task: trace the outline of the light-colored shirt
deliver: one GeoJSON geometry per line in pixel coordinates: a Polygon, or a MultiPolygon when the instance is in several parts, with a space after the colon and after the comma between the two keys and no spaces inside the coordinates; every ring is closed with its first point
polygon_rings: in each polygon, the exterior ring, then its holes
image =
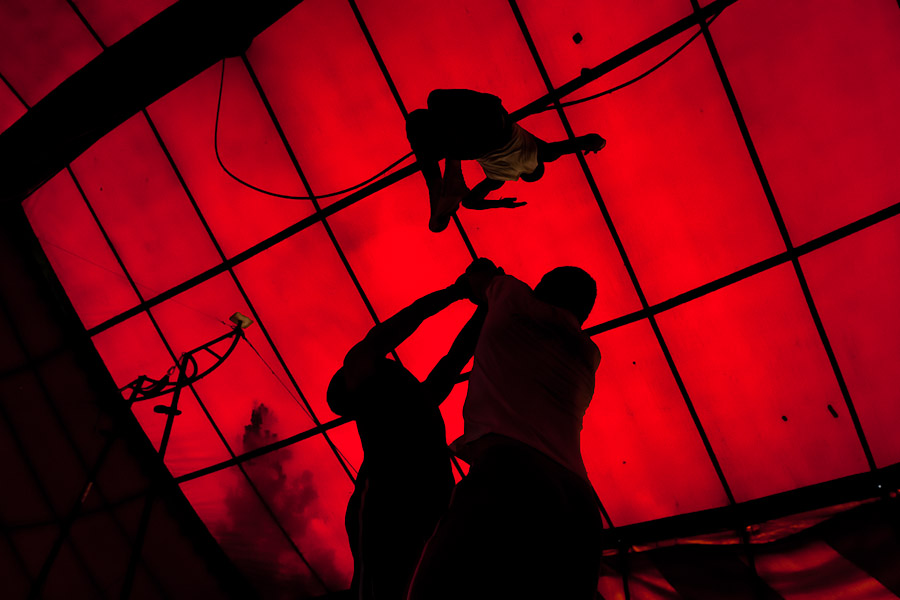
{"type": "Polygon", "coordinates": [[[516,124],[512,124],[512,136],[507,144],[476,159],[487,177],[491,179],[502,181],[517,181],[522,174],[530,174],[538,167],[538,147],[534,136],[516,124]]]}
{"type": "Polygon", "coordinates": [[[600,362],[600,352],[572,313],[538,300],[526,284],[510,276],[494,277],[487,289],[488,313],[475,351],[473,367],[463,410],[464,433],[451,447],[465,459],[467,447],[487,434],[499,434],[522,442],[538,450],[586,480],[587,476],[580,450],[580,438],[584,415],[593,395],[595,374],[600,362]]]}

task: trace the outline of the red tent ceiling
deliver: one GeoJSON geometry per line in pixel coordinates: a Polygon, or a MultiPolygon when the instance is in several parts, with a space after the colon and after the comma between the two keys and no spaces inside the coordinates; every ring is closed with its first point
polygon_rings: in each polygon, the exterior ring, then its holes
{"type": "MultiPolygon", "coordinates": [[[[233,357],[183,396],[165,461],[222,545],[243,565],[277,564],[284,577],[311,580],[310,567],[330,590],[347,586],[350,568],[342,515],[362,453],[352,424],[298,443],[244,464],[259,497],[236,466],[193,479],[189,473],[335,418],[324,402],[326,385],[347,351],[374,323],[427,292],[451,283],[472,258],[470,248],[532,285],[551,267],[573,263],[590,271],[600,286],[599,300],[588,322],[604,356],[582,441],[588,472],[613,525],[624,525],[742,502],[900,462],[897,360],[900,355],[900,231],[897,141],[900,137],[900,12],[894,0],[843,2],[739,0],[710,25],[712,46],[701,36],[648,77],[594,101],[526,117],[522,125],[546,140],[598,131],[610,142],[601,154],[555,162],[540,183],[507,184],[502,193],[529,202],[523,209],[460,214],[461,227],[430,234],[426,191],[420,175],[408,177],[211,276],[200,275],[317,211],[313,202],[267,196],[234,182],[216,163],[213,140],[222,65],[213,66],[111,132],[30,197],[24,206],[50,260],[115,380],[122,386],[141,374],[161,376],[178,355],[227,331],[224,319],[237,310],[257,320],[233,357]],[[190,279],[190,288],[160,303],[151,299],[190,279]],[[251,410],[264,404],[262,427],[250,427],[251,410]]],[[[404,133],[404,112],[422,107],[431,88],[465,87],[495,93],[514,111],[692,12],[690,0],[641,2],[442,1],[306,0],[256,39],[245,56],[225,61],[218,140],[222,161],[245,181],[287,195],[325,194],[366,179],[410,151],[404,133]]],[[[166,0],[120,3],[109,0],[25,0],[0,4],[0,127],[7,127],[56,85],[166,5],[166,0]]],[[[472,308],[458,305],[428,323],[398,351],[405,365],[422,377],[443,353],[472,308]]],[[[563,99],[567,101],[609,89],[647,71],[700,31],[695,26],[563,99]]],[[[166,419],[145,402],[133,410],[157,445],[166,419]]],[[[443,409],[450,439],[461,433],[462,383],[443,409]]]]}

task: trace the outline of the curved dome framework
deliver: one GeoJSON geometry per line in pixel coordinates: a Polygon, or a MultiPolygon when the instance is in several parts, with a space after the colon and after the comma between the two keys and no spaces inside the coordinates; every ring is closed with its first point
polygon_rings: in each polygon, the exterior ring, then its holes
{"type": "MultiPolygon", "coordinates": [[[[872,541],[887,518],[882,510],[899,481],[900,217],[897,140],[900,136],[900,11],[895,1],[836,2],[749,0],[618,2],[312,0],[268,3],[264,8],[189,0],[120,4],[111,0],[29,0],[0,6],[0,121],[6,200],[18,200],[85,330],[119,388],[143,374],[158,380],[188,351],[229,332],[228,316],[239,310],[255,321],[220,368],[181,390],[177,414],[141,401],[130,407],[157,450],[165,437],[165,466],[224,550],[264,596],[321,595],[346,588],[350,567],[342,515],[362,453],[353,425],[332,415],[324,400],[326,385],[348,349],[379,319],[455,279],[474,256],[486,256],[532,285],[554,265],[579,264],[599,282],[599,299],[586,325],[603,354],[595,397],[585,420],[582,451],[608,527],[609,570],[600,581],[603,597],[725,597],[701,594],[686,565],[697,560],[748,570],[747,586],[763,597],[794,597],[791,576],[852,563],[860,573],[825,580],[832,589],[870,589],[872,598],[900,596],[900,582],[873,565],[874,555],[899,557],[896,538],[854,555],[851,533],[872,541]],[[353,193],[333,198],[328,194],[367,179],[409,152],[403,118],[438,87],[463,87],[496,93],[528,130],[547,140],[599,131],[610,143],[599,155],[562,157],[537,184],[508,184],[503,194],[529,203],[516,211],[463,212],[442,235],[428,232],[427,191],[410,160],[353,193]],[[762,545],[861,502],[863,506],[798,538],[762,545]],[[673,552],[665,541],[716,543],[716,550],[673,552]],[[221,165],[239,177],[275,196],[236,182],[221,165]]],[[[420,377],[440,358],[470,310],[461,307],[437,317],[398,350],[403,363],[420,377]]],[[[460,434],[464,381],[442,408],[450,440],[460,434]]]]}

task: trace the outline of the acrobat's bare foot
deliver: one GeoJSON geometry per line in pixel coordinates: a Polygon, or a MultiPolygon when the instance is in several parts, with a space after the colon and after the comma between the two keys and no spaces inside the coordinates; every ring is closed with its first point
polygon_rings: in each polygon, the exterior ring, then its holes
{"type": "Polygon", "coordinates": [[[582,150],[585,155],[597,152],[603,149],[606,145],[606,140],[598,134],[594,133],[577,138],[579,145],[579,149],[582,150]]]}
{"type": "Polygon", "coordinates": [[[431,204],[431,214],[429,222],[429,229],[433,232],[441,232],[447,228],[453,216],[458,210],[464,194],[455,194],[443,193],[439,196],[433,196],[430,198],[431,204]]]}

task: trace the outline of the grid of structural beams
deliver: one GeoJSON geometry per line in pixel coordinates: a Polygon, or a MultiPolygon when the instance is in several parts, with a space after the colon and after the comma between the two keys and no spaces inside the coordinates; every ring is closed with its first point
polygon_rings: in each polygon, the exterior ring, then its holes
{"type": "MultiPolygon", "coordinates": [[[[393,63],[380,44],[383,43],[384,18],[377,15],[377,7],[367,8],[366,2],[313,0],[305,2],[260,37],[248,52],[198,76],[208,93],[217,93],[221,109],[224,94],[226,102],[230,84],[236,76],[249,82],[241,91],[257,95],[241,99],[247,104],[253,103],[267,120],[266,127],[272,131],[265,141],[281,147],[277,154],[294,171],[280,176],[282,180],[271,185],[259,178],[253,182],[278,189],[279,182],[300,182],[297,190],[292,193],[309,197],[309,205],[303,214],[293,214],[283,221],[288,225],[273,228],[247,243],[225,245],[217,228],[208,217],[196,188],[197,175],[185,174],[185,164],[177,158],[166,137],[172,135],[159,126],[153,105],[128,122],[128,135],[149,132],[188,204],[197,226],[191,231],[201,232],[213,262],[193,268],[193,274],[161,288],[142,283],[125,255],[116,236],[109,232],[110,223],[116,221],[108,206],[98,211],[97,203],[104,188],[98,186],[92,165],[102,164],[103,158],[87,157],[81,165],[77,161],[25,203],[38,235],[65,286],[69,280],[63,271],[68,267],[54,259],[58,252],[73,254],[79,259],[85,258],[76,254],[79,249],[52,243],[48,224],[54,218],[37,212],[39,200],[51,193],[58,197],[66,196],[62,191],[67,177],[136,299],[130,307],[91,321],[85,317],[82,304],[73,299],[114,377],[121,384],[141,373],[116,367],[115,351],[126,346],[109,343],[107,336],[129,323],[143,323],[142,327],[149,327],[161,345],[166,360],[139,364],[163,370],[178,363],[179,353],[214,336],[203,338],[199,332],[212,331],[200,326],[194,336],[172,341],[179,336],[177,328],[161,323],[162,313],[157,312],[174,303],[197,312],[191,302],[185,299],[193,291],[204,289],[203,286],[212,283],[236,292],[236,297],[256,323],[253,333],[261,344],[261,353],[252,348],[258,359],[247,355],[233,368],[227,362],[222,369],[235,377],[240,370],[259,360],[291,400],[276,410],[277,422],[264,421],[264,427],[252,432],[251,427],[234,425],[234,413],[224,412],[217,399],[226,384],[223,382],[204,388],[199,385],[190,387],[191,397],[213,433],[202,439],[216,441],[225,450],[221,454],[204,449],[208,456],[218,457],[200,466],[185,469],[166,460],[190,499],[204,497],[196,486],[203,481],[212,481],[221,472],[236,473],[234,479],[210,489],[239,496],[235,489],[246,489],[259,513],[259,531],[272,529],[272,546],[268,551],[276,556],[293,553],[295,561],[281,560],[283,570],[308,581],[311,591],[336,590],[347,584],[348,555],[342,547],[342,500],[346,497],[361,456],[352,433],[340,426],[346,425],[347,419],[335,419],[324,408],[320,384],[311,392],[300,383],[309,378],[308,366],[290,357],[299,355],[293,351],[285,352],[286,334],[278,333],[285,320],[272,317],[272,304],[264,300],[261,305],[261,293],[254,293],[253,289],[260,289],[259,277],[247,275],[251,264],[259,264],[258,257],[307,231],[321,238],[322,244],[309,244],[306,248],[322,252],[331,249],[349,278],[349,288],[353,290],[369,319],[367,327],[417,297],[375,302],[371,286],[366,284],[366,269],[373,268],[362,254],[350,248],[346,241],[349,237],[355,243],[358,240],[342,232],[347,231],[346,219],[361,219],[353,216],[351,207],[367,200],[381,199],[398,188],[397,198],[409,192],[402,186],[414,185],[411,181],[417,178],[415,164],[407,164],[330,204],[317,195],[334,188],[331,180],[316,175],[314,168],[304,170],[304,158],[315,164],[308,152],[298,149],[297,136],[288,132],[303,130],[294,122],[294,116],[286,114],[271,96],[274,48],[287,43],[284,22],[309,24],[327,22],[339,35],[346,24],[340,18],[352,19],[359,35],[370,52],[396,109],[396,122],[401,125],[409,110],[419,106],[408,106],[395,80],[394,67],[402,70],[403,65],[393,63]],[[301,457],[287,449],[295,445],[305,457],[299,464],[306,473],[313,473],[313,480],[322,495],[322,506],[328,502],[334,505],[296,518],[288,514],[292,509],[284,506],[272,490],[277,489],[280,493],[286,489],[274,487],[272,473],[282,474],[280,464],[295,465],[301,457]],[[328,454],[322,464],[315,467],[309,465],[317,460],[302,450],[313,440],[321,441],[316,452],[328,454]],[[346,481],[338,484],[331,473],[342,473],[346,481]],[[291,401],[296,415],[285,412],[291,401]],[[79,171],[87,172],[90,185],[79,171]],[[221,425],[224,416],[229,422],[227,427],[221,425]],[[303,12],[312,15],[305,21],[303,12]],[[253,279],[252,289],[246,279],[253,279]],[[243,441],[243,449],[235,446],[243,441]],[[347,13],[339,18],[336,13],[347,13]],[[271,320],[280,324],[273,325],[271,320]]],[[[604,60],[588,69],[576,71],[562,84],[559,69],[552,74],[547,64],[547,53],[538,50],[548,43],[533,32],[540,30],[546,36],[545,26],[539,17],[546,17],[534,4],[514,0],[496,4],[505,11],[503,26],[495,22],[498,37],[504,36],[507,24],[517,33],[531,63],[527,67],[517,65],[516,68],[535,71],[528,77],[540,83],[539,87],[524,85],[514,92],[519,98],[527,98],[520,107],[507,105],[515,119],[531,119],[541,136],[564,135],[572,139],[578,129],[583,134],[591,124],[584,107],[590,107],[591,103],[575,103],[573,100],[589,95],[610,96],[633,84],[632,90],[657,77],[690,55],[692,62],[684,73],[695,75],[705,68],[704,75],[716,84],[712,92],[699,92],[719,95],[713,102],[704,100],[700,112],[705,108],[715,113],[717,103],[727,108],[733,130],[718,135],[739,140],[744,162],[755,178],[756,193],[761,195],[768,209],[768,217],[774,223],[773,238],[779,243],[767,245],[765,251],[756,251],[753,260],[744,260],[739,268],[731,268],[712,277],[699,277],[699,282],[667,288],[678,293],[660,292],[666,286],[655,281],[648,285],[646,250],[633,241],[630,244],[617,217],[623,211],[617,200],[615,210],[605,199],[603,168],[589,161],[602,160],[603,152],[598,159],[578,156],[560,161],[560,168],[582,180],[568,184],[585,188],[606,231],[597,233],[598,238],[607,236],[609,246],[624,268],[624,281],[630,286],[631,300],[622,300],[619,309],[589,323],[588,332],[600,341],[605,333],[629,331],[629,325],[648,326],[657,353],[669,378],[669,388],[673,384],[683,417],[692,427],[693,444],[698,444],[706,464],[697,468],[698,478],[712,478],[717,488],[696,502],[684,502],[684,498],[675,498],[675,508],[625,514],[622,518],[616,518],[623,503],[628,503],[627,492],[621,494],[625,499],[615,499],[616,509],[609,508],[608,497],[613,495],[602,482],[594,479],[605,520],[610,527],[671,516],[681,513],[712,510],[790,490],[802,486],[797,483],[776,489],[752,488],[742,483],[741,491],[735,491],[736,468],[725,465],[713,439],[715,435],[728,435],[721,432],[713,433],[708,422],[715,420],[709,407],[699,408],[697,397],[710,393],[696,384],[696,366],[690,365],[688,375],[680,358],[689,347],[682,339],[673,346],[673,339],[681,337],[679,327],[690,327],[690,318],[682,315],[662,323],[663,316],[700,299],[718,297],[716,293],[734,289],[736,284],[754,281],[754,278],[766,274],[778,280],[768,290],[776,289],[782,280],[799,291],[799,302],[804,312],[787,318],[805,319],[826,365],[836,400],[829,400],[829,412],[836,418],[838,413],[847,417],[859,458],[835,468],[829,475],[813,474],[792,481],[805,481],[808,485],[867,471],[876,472],[900,459],[898,454],[883,451],[879,458],[870,446],[871,439],[867,439],[868,428],[864,429],[834,336],[821,313],[820,298],[814,291],[803,259],[826,247],[836,247],[842,240],[859,239],[852,236],[875,230],[880,224],[890,224],[896,230],[896,219],[900,209],[890,178],[885,175],[883,187],[866,192],[879,198],[871,209],[865,209],[863,214],[852,214],[852,218],[843,218],[839,226],[828,226],[817,230],[794,228],[786,220],[777,187],[771,183],[768,162],[757,149],[758,142],[751,119],[745,116],[741,93],[733,87],[727,58],[720,57],[721,40],[727,33],[717,34],[717,26],[726,27],[730,36],[742,17],[757,19],[778,19],[778,14],[769,14],[771,6],[761,7],[758,1],[754,7],[752,0],[718,0],[703,6],[697,0],[685,0],[685,8],[673,11],[675,16],[662,22],[647,19],[642,28],[650,32],[604,56],[604,60]],[[736,14],[727,24],[730,11],[736,14]]],[[[458,236],[466,260],[460,260],[456,254],[451,267],[440,267],[445,273],[480,255],[494,256],[480,246],[483,235],[477,232],[485,222],[463,214],[462,219],[454,217],[454,232],[442,234],[444,245],[451,236],[458,236]]],[[[243,558],[240,551],[228,546],[240,537],[218,521],[223,515],[203,508],[210,500],[198,499],[194,504],[223,544],[239,561],[243,558]]],[[[90,34],[101,52],[107,47],[101,36],[77,7],[78,3],[69,1],[69,8],[90,34]]],[[[387,148],[384,155],[359,159],[350,157],[362,165],[350,170],[367,176],[373,169],[371,167],[388,163],[387,148]]],[[[364,320],[354,317],[347,339],[358,339],[365,331],[364,320]]],[[[224,159],[230,143],[230,155],[233,158],[242,155],[234,149],[234,142],[220,141],[224,159]]],[[[9,78],[2,80],[27,110],[28,106],[9,78]]],[[[150,344],[137,333],[141,330],[134,327],[121,334],[126,337],[138,335],[138,346],[150,344]]],[[[717,253],[716,245],[699,242],[697,253],[717,253]]],[[[738,54],[744,50],[730,50],[738,71],[747,67],[738,54]]],[[[161,419],[147,411],[137,416],[147,428],[148,419],[161,419]]],[[[178,432],[180,417],[175,418],[174,430],[170,421],[167,430],[172,432],[173,443],[178,432]]],[[[410,361],[410,355],[418,353],[419,345],[406,355],[401,347],[399,359],[410,361]]],[[[467,9],[462,3],[440,9],[449,12],[467,9]]],[[[612,138],[605,153],[615,153],[617,140],[612,138]]],[[[238,415],[245,423],[249,420],[249,410],[238,415]]],[[[424,230],[423,212],[418,209],[419,225],[424,230]]],[[[441,334],[444,337],[454,328],[446,324],[441,334]]],[[[709,81],[691,82],[692,87],[700,88],[709,81]]],[[[887,1],[882,13],[897,8],[887,1]]],[[[750,464],[756,457],[748,454],[741,459],[750,464]]],[[[391,150],[403,151],[393,138],[391,150]]],[[[703,310],[717,311],[717,305],[705,305],[703,310]]],[[[322,61],[336,61],[323,51],[322,61]]],[[[261,402],[273,410],[273,404],[265,397],[261,402]]],[[[615,347],[603,348],[605,355],[614,353],[615,347]]],[[[587,463],[591,471],[590,451],[585,450],[587,463]]],[[[415,193],[424,198],[420,181],[415,193]]],[[[219,114],[216,113],[216,135],[219,133],[219,114]]],[[[524,186],[516,190],[523,196],[528,192],[524,186]]],[[[888,114],[871,115],[871,118],[888,118],[888,114]]],[[[455,427],[448,422],[454,418],[447,413],[448,427],[452,430],[455,427]]],[[[484,244],[492,249],[498,246],[490,241],[484,244]]],[[[780,418],[787,424],[790,421],[787,414],[780,418]]],[[[713,429],[721,429],[724,426],[717,421],[713,429]]],[[[388,50],[393,57],[397,50],[393,46],[388,50]]],[[[265,168],[257,166],[257,173],[265,173],[265,168]]],[[[798,352],[806,351],[798,340],[798,352]]],[[[276,91],[283,98],[285,90],[280,88],[276,91]]],[[[148,497],[145,505],[150,508],[152,499],[148,497]]],[[[604,376],[604,366],[601,363],[600,378],[604,376]]],[[[141,223],[132,223],[130,227],[142,227],[141,223]]],[[[319,261],[318,254],[307,260],[319,261]]],[[[223,516],[234,521],[233,513],[223,516]]],[[[161,444],[160,452],[165,452],[166,444],[161,444]]],[[[146,373],[155,377],[162,372],[146,373]]],[[[166,115],[166,109],[160,108],[160,114],[166,115]]],[[[152,425],[147,433],[154,436],[152,425]]],[[[247,116],[248,123],[257,116],[247,116]]],[[[837,28],[845,25],[831,22],[837,28]]],[[[569,41],[575,47],[581,42],[569,41]]],[[[339,73],[343,67],[332,67],[339,73]]],[[[465,81],[465,77],[450,78],[465,81]]],[[[192,435],[201,429],[191,429],[192,435]]],[[[498,17],[494,12],[487,17],[498,17]]],[[[592,248],[583,248],[588,254],[592,248]]],[[[614,189],[613,196],[621,193],[614,189]]],[[[888,251],[885,260],[892,256],[888,251]]],[[[887,72],[884,76],[887,80],[890,76],[887,72]]]]}

